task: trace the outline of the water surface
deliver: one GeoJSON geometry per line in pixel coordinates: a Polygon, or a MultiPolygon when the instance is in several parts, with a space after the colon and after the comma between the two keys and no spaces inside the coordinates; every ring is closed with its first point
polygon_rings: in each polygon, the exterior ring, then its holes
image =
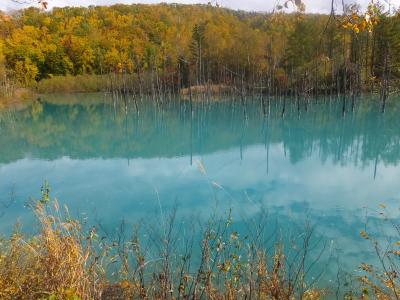
{"type": "Polygon", "coordinates": [[[50,182],[52,193],[76,215],[110,230],[124,220],[129,225],[178,207],[181,216],[195,216],[204,220],[215,211],[223,213],[232,208],[237,219],[254,217],[263,209],[267,210],[270,217],[286,227],[299,226],[308,220],[316,227],[316,234],[330,242],[330,247],[340,254],[342,264],[349,270],[355,270],[360,263],[372,259],[371,251],[359,235],[365,224],[365,207],[375,209],[383,202],[397,218],[400,196],[400,117],[400,106],[391,101],[385,115],[379,113],[379,103],[373,100],[359,101],[354,112],[349,111],[343,116],[341,103],[330,99],[313,99],[306,108],[301,105],[300,112],[294,103],[288,101],[284,118],[282,118],[282,100],[272,100],[270,116],[264,117],[259,99],[248,99],[245,106],[234,100],[194,103],[192,109],[188,101],[168,100],[157,102],[146,99],[129,99],[114,101],[103,95],[69,96],[46,96],[22,110],[1,112],[0,119],[0,228],[2,233],[9,233],[18,218],[29,231],[34,223],[31,212],[25,205],[30,198],[40,196],[40,188],[46,179],[50,182]]]}

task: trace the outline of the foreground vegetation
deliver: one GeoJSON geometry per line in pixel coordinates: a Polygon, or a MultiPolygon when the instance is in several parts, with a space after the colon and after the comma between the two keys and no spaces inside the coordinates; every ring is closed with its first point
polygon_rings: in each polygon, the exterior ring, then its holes
{"type": "Polygon", "coordinates": [[[32,206],[40,224],[40,233],[32,237],[26,237],[17,231],[7,240],[3,240],[0,245],[0,299],[202,299],[206,298],[213,299],[291,299],[299,297],[305,299],[319,299],[323,291],[306,285],[304,277],[306,270],[307,245],[312,233],[305,235],[303,248],[298,251],[299,259],[288,266],[281,245],[269,253],[261,248],[265,228],[263,223],[256,224],[254,228],[256,235],[247,241],[231,229],[232,219],[229,214],[225,221],[211,219],[203,232],[198,253],[194,234],[188,237],[178,237],[181,228],[176,228],[174,212],[167,218],[161,231],[151,231],[159,257],[151,257],[149,247],[139,239],[139,231],[135,230],[131,239],[125,240],[121,234],[112,241],[99,237],[94,227],[86,234],[82,224],[70,216],[67,208],[60,208],[57,199],[50,203],[49,188],[46,184],[42,189],[42,198],[32,206]],[[184,243],[179,251],[177,243],[184,243]],[[288,274],[289,267],[293,274],[288,274]]]}
{"type": "MultiPolygon", "coordinates": [[[[234,230],[231,212],[223,219],[212,217],[203,229],[198,241],[192,227],[187,229],[191,232],[188,236],[182,234],[183,229],[176,220],[175,211],[162,220],[162,225],[159,229],[151,225],[147,228],[148,238],[153,244],[144,241],[140,226],[134,229],[130,238],[126,237],[122,229],[113,237],[102,237],[95,227],[89,228],[83,223],[72,218],[67,208],[61,208],[57,200],[50,199],[50,189],[47,183],[42,188],[42,198],[31,204],[39,224],[39,232],[33,236],[26,236],[16,228],[11,237],[0,241],[0,299],[7,299],[154,299],[283,299],[322,299],[334,295],[331,289],[323,289],[317,284],[322,272],[315,278],[309,276],[310,270],[318,263],[324,248],[315,255],[312,251],[313,227],[306,226],[297,245],[290,245],[293,253],[287,252],[282,242],[276,242],[274,247],[266,249],[266,214],[248,224],[250,235],[243,237],[234,230]],[[150,253],[156,248],[156,257],[150,253]]],[[[398,299],[399,285],[397,260],[399,241],[388,247],[363,230],[360,236],[371,241],[381,264],[380,269],[366,264],[361,265],[364,275],[358,278],[358,290],[343,291],[340,295],[347,299],[398,299]]]]}

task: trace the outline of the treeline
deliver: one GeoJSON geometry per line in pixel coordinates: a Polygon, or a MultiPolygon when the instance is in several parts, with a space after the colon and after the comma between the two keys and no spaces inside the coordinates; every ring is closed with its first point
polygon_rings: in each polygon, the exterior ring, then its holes
{"type": "Polygon", "coordinates": [[[34,86],[38,81],[56,76],[91,74],[101,75],[112,74],[109,86],[113,87],[112,78],[128,77],[122,81],[126,90],[144,86],[153,92],[174,91],[196,85],[222,84],[233,86],[238,93],[257,92],[273,95],[284,94],[300,97],[307,97],[316,94],[358,94],[365,90],[380,91],[382,98],[387,99],[400,75],[400,13],[388,15],[378,6],[371,7],[366,15],[359,13],[356,6],[348,7],[345,15],[308,15],[300,13],[289,14],[279,13],[272,14],[250,13],[205,5],[160,4],[156,5],[133,5],[91,6],[87,8],[55,8],[47,13],[34,7],[12,13],[0,15],[0,70],[2,94],[7,93],[15,83],[20,86],[34,86]]]}

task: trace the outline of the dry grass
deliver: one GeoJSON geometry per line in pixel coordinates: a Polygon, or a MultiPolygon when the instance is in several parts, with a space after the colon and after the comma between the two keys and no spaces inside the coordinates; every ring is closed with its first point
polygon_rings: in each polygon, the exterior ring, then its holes
{"type": "Polygon", "coordinates": [[[190,95],[191,92],[192,94],[193,95],[203,94],[212,95],[219,95],[223,93],[232,92],[234,89],[234,87],[226,85],[220,84],[208,84],[206,85],[198,85],[192,86],[189,88],[184,88],[180,90],[181,94],[186,96],[190,95]]]}
{"type": "Polygon", "coordinates": [[[400,299],[400,225],[397,217],[393,217],[384,204],[380,204],[378,210],[372,210],[373,225],[369,225],[369,217],[364,228],[366,229],[360,232],[361,237],[370,243],[375,253],[378,263],[374,265],[363,263],[360,268],[366,275],[359,277],[363,290],[361,297],[363,299],[372,299],[385,300],[400,299]],[[379,227],[380,231],[376,231],[379,227]]]}
{"type": "Polygon", "coordinates": [[[98,298],[99,292],[98,280],[99,274],[90,262],[93,254],[90,244],[90,240],[85,241],[81,233],[79,223],[74,221],[64,222],[57,217],[47,213],[45,204],[40,202],[35,206],[35,211],[40,222],[41,230],[39,234],[27,241],[20,233],[14,233],[10,239],[2,242],[0,255],[0,299],[46,299],[52,296],[58,299],[72,299],[76,296],[86,299],[93,299],[98,298]]]}
{"type": "Polygon", "coordinates": [[[256,224],[257,237],[253,239],[241,239],[238,233],[232,230],[230,216],[224,221],[211,220],[203,231],[198,251],[194,251],[196,243],[194,236],[180,240],[181,227],[175,225],[175,214],[171,214],[161,229],[147,228],[157,251],[153,252],[139,240],[139,230],[134,230],[132,238],[125,240],[122,235],[109,239],[99,238],[94,229],[90,229],[87,234],[79,222],[71,219],[67,208],[60,209],[57,200],[50,201],[49,188],[45,185],[42,191],[42,198],[33,207],[40,225],[40,233],[28,239],[16,231],[10,238],[2,241],[0,245],[0,299],[140,299],[269,299],[279,300],[304,299],[309,300],[323,298],[324,292],[306,284],[304,270],[304,259],[307,251],[299,251],[299,263],[295,266],[291,265],[291,269],[297,276],[289,276],[287,264],[282,245],[277,245],[270,256],[261,246],[260,232],[264,225],[256,224]],[[178,252],[177,242],[185,244],[178,252]]]}
{"type": "Polygon", "coordinates": [[[66,93],[89,92],[96,92],[105,91],[109,80],[109,76],[105,75],[80,75],[74,76],[68,75],[66,76],[56,76],[47,79],[43,79],[36,84],[36,91],[41,94],[50,93],[66,93]]]}
{"type": "Polygon", "coordinates": [[[134,74],[119,74],[109,73],[111,74],[99,75],[88,75],[90,74],[71,76],[73,75],[60,76],[56,76],[49,78],[43,79],[36,83],[34,87],[35,91],[40,94],[65,93],[86,93],[103,92],[120,90],[120,91],[124,90],[132,92],[134,87],[135,87],[139,84],[134,74]]]}

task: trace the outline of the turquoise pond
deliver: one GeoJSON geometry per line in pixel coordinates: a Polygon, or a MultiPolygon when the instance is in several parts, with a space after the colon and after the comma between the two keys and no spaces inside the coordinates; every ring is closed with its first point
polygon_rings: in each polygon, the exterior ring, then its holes
{"type": "Polygon", "coordinates": [[[31,198],[40,197],[40,189],[45,180],[49,181],[52,194],[76,216],[110,231],[124,220],[128,226],[144,220],[160,220],[160,216],[177,206],[178,218],[198,218],[200,223],[214,213],[224,215],[231,207],[238,224],[246,219],[255,219],[261,210],[265,210],[277,229],[285,228],[286,232],[310,222],[315,227],[315,235],[329,242],[327,250],[340,254],[340,264],[350,271],[355,271],[361,262],[374,259],[370,247],[359,235],[366,222],[366,215],[378,223],[378,207],[383,202],[394,219],[400,215],[400,106],[392,99],[385,114],[381,115],[379,101],[372,99],[359,99],[352,113],[349,102],[346,114],[342,115],[342,102],[325,98],[310,100],[307,107],[302,103],[299,112],[295,103],[287,100],[285,115],[282,119],[282,99],[271,100],[270,115],[264,118],[259,99],[247,99],[245,107],[233,99],[193,103],[193,114],[188,101],[166,99],[158,103],[145,98],[114,101],[102,94],[87,95],[63,95],[45,96],[24,108],[0,112],[0,232],[7,235],[19,219],[25,231],[35,231],[35,222],[27,203],[31,198]]]}

